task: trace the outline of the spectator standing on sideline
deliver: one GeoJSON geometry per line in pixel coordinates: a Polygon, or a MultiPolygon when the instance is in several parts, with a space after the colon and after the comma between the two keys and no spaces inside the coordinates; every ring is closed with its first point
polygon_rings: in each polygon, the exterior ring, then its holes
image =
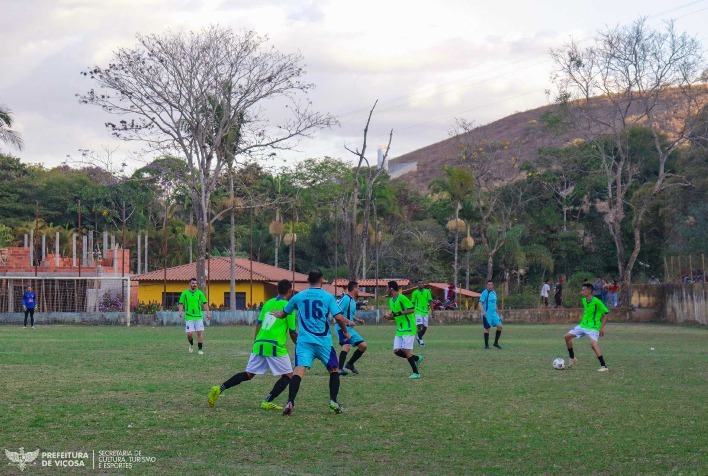
{"type": "Polygon", "coordinates": [[[31,328],[35,329],[34,322],[34,315],[36,303],[36,298],[35,294],[32,290],[32,286],[28,286],[23,296],[22,301],[22,305],[24,312],[24,328],[28,327],[27,326],[27,319],[29,314],[31,321],[31,328]]]}
{"type": "Polygon", "coordinates": [[[601,293],[601,299],[603,303],[606,307],[608,306],[609,288],[609,283],[607,279],[603,278],[602,282],[603,282],[601,293]]]}
{"type": "Polygon", "coordinates": [[[597,298],[602,301],[602,296],[603,280],[601,277],[597,277],[595,281],[592,286],[593,286],[593,296],[597,298]]]}
{"type": "Polygon", "coordinates": [[[445,300],[442,304],[441,307],[444,309],[446,305],[447,305],[455,301],[458,290],[456,287],[454,282],[450,282],[448,287],[445,292],[445,300]]]}
{"type": "Polygon", "coordinates": [[[557,283],[556,282],[554,296],[555,304],[555,308],[561,307],[562,305],[562,299],[563,285],[564,281],[561,277],[557,283]]]}
{"type": "Polygon", "coordinates": [[[611,284],[608,286],[608,290],[610,295],[611,306],[613,307],[617,307],[618,303],[618,293],[620,288],[616,280],[613,280],[611,284]]]}
{"type": "Polygon", "coordinates": [[[549,303],[548,299],[550,290],[549,279],[546,279],[543,284],[541,288],[540,295],[541,296],[540,301],[541,305],[546,308],[548,307],[549,303]]]}
{"type": "Polygon", "coordinates": [[[656,275],[651,275],[650,279],[648,280],[648,284],[652,285],[656,285],[660,284],[660,283],[659,279],[654,276],[656,275]]]}

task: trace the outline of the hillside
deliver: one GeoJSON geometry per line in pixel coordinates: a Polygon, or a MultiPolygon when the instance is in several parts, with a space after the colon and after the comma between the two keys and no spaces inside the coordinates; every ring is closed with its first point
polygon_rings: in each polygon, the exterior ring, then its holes
{"type": "MultiPolygon", "coordinates": [[[[549,105],[514,114],[488,124],[475,128],[469,135],[474,137],[455,136],[400,156],[391,160],[392,164],[411,162],[418,162],[417,171],[408,173],[399,177],[424,190],[432,180],[443,176],[442,168],[446,165],[453,165],[459,163],[458,143],[463,142],[476,142],[482,140],[489,142],[509,142],[509,148],[498,152],[493,159],[496,163],[494,168],[496,177],[501,181],[514,175],[515,164],[522,164],[527,161],[536,161],[539,147],[559,147],[578,138],[578,133],[567,132],[559,134],[558,130],[550,129],[542,118],[545,113],[552,113],[557,106],[549,105]]],[[[677,120],[676,113],[679,97],[675,89],[666,93],[655,108],[664,118],[664,125],[677,120]]],[[[611,105],[605,99],[595,98],[592,104],[594,109],[609,120],[613,115],[611,105]]],[[[607,132],[603,127],[597,127],[596,134],[607,132]]],[[[702,104],[706,104],[706,95],[704,94],[702,104]]],[[[708,88],[703,87],[704,93],[708,93],[708,88]]]]}

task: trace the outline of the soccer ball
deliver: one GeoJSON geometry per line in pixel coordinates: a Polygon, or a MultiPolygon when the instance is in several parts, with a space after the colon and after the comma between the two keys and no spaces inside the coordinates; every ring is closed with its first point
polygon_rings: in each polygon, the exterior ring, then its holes
{"type": "Polygon", "coordinates": [[[565,367],[565,363],[564,359],[560,358],[556,358],[553,362],[552,364],[554,369],[559,370],[563,370],[565,367]]]}

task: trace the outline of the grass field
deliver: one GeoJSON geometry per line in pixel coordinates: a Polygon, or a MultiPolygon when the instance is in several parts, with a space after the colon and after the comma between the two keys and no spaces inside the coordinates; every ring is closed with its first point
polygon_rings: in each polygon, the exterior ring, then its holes
{"type": "MultiPolygon", "coordinates": [[[[370,348],[357,365],[362,375],[342,377],[340,401],[346,412],[337,416],[328,409],[328,377],[319,364],[305,376],[292,418],[257,407],[274,382],[272,375],[257,377],[226,392],[213,410],[206,405],[208,389],[246,367],[253,327],[207,327],[205,334],[205,355],[189,354],[182,327],[40,326],[37,330],[0,326],[3,345],[0,354],[0,423],[0,446],[11,451],[78,451],[88,453],[87,469],[34,466],[21,472],[0,455],[0,474],[143,474],[147,475],[286,474],[615,474],[708,474],[708,329],[659,325],[609,324],[601,345],[611,372],[602,374],[586,339],[576,342],[577,368],[561,371],[551,369],[554,357],[567,358],[562,337],[569,325],[505,325],[501,350],[482,350],[481,328],[469,326],[432,326],[427,336],[421,380],[409,382],[410,366],[392,354],[393,327],[373,326],[358,328],[370,348]],[[101,450],[140,451],[155,461],[137,463],[130,469],[97,469],[101,450]]],[[[283,405],[287,392],[277,400],[283,405]]]]}

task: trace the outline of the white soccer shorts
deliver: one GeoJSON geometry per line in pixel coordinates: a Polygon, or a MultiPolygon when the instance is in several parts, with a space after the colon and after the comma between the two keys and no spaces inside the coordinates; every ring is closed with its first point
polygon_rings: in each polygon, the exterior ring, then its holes
{"type": "Polygon", "coordinates": [[[568,332],[576,337],[574,338],[581,338],[587,336],[594,341],[598,341],[599,337],[599,331],[595,330],[587,329],[577,326],[568,332]]]}
{"type": "Polygon", "coordinates": [[[414,347],[414,335],[407,335],[403,336],[395,336],[394,341],[393,350],[400,349],[412,350],[414,347]]]}
{"type": "Polygon", "coordinates": [[[185,321],[185,325],[186,333],[199,332],[204,330],[204,323],[203,319],[199,319],[201,320],[189,320],[185,321]]]}
{"type": "Polygon", "coordinates": [[[267,369],[275,376],[291,373],[293,372],[292,364],[288,355],[282,356],[264,356],[251,353],[248,363],[246,367],[246,372],[253,374],[261,375],[266,373],[267,369]]]}
{"type": "Polygon", "coordinates": [[[416,321],[416,325],[423,325],[424,327],[428,327],[429,317],[428,315],[424,315],[416,314],[415,317],[416,321]]]}

